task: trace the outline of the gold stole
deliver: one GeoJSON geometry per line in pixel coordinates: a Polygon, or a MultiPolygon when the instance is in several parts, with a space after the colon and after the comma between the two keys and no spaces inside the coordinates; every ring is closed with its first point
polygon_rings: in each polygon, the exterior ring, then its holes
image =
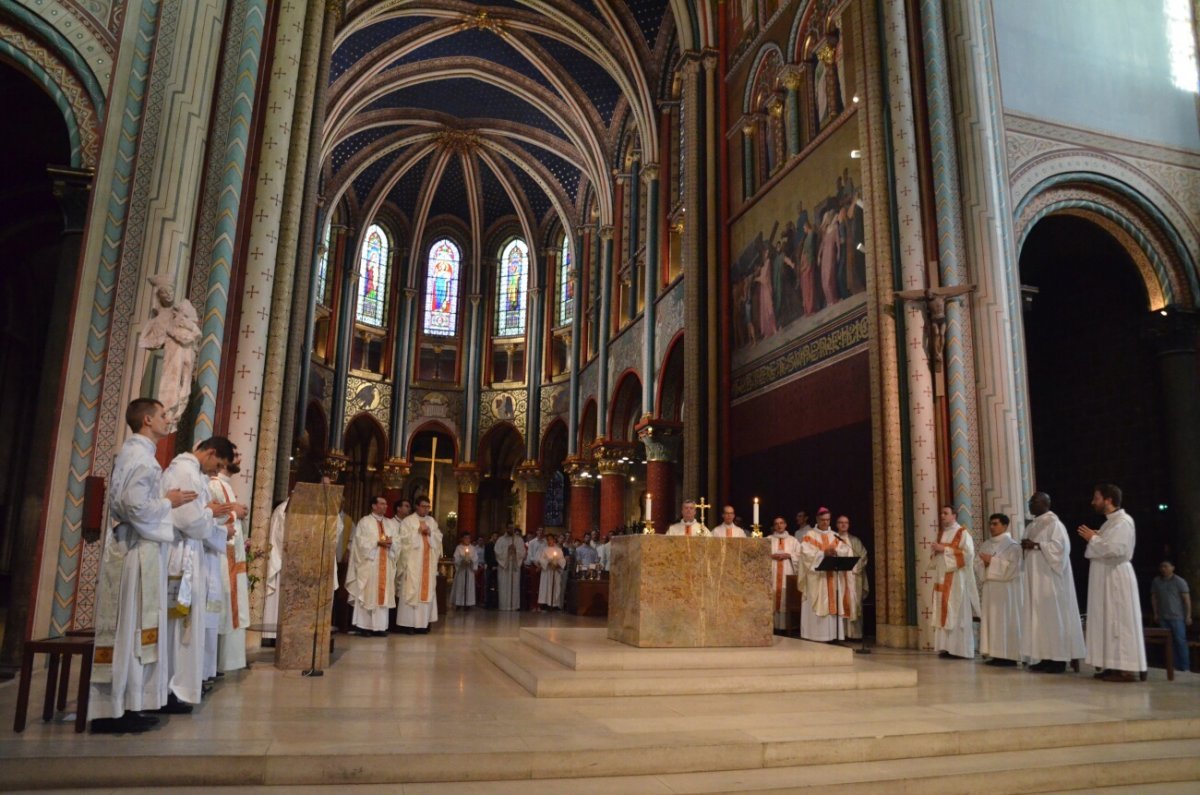
{"type": "Polygon", "coordinates": [[[422,565],[420,594],[419,601],[423,603],[429,601],[429,573],[431,549],[428,535],[421,535],[422,545],[422,565]]]}
{"type": "MultiPolygon", "coordinates": [[[[378,563],[378,575],[377,598],[378,607],[385,605],[387,580],[387,567],[389,551],[386,547],[380,546],[378,549],[379,558],[378,563]]],[[[388,538],[381,519],[377,519],[377,523],[379,531],[379,540],[382,541],[388,538]]]]}

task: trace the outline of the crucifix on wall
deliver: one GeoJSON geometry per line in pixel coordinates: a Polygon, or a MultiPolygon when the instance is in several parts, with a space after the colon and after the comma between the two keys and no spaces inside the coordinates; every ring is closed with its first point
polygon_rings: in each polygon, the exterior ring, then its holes
{"type": "Polygon", "coordinates": [[[961,285],[959,286],[904,290],[895,292],[895,296],[901,300],[919,302],[923,304],[923,312],[926,322],[926,341],[930,364],[935,374],[940,374],[943,369],[945,350],[945,332],[947,324],[946,302],[957,298],[975,290],[974,286],[961,285]]]}
{"type": "Polygon", "coordinates": [[[438,436],[435,434],[431,436],[431,453],[429,457],[421,456],[414,456],[414,462],[422,463],[429,462],[429,490],[428,497],[432,506],[436,508],[436,466],[440,463],[452,464],[454,460],[449,458],[441,459],[437,458],[438,442],[438,436]]]}

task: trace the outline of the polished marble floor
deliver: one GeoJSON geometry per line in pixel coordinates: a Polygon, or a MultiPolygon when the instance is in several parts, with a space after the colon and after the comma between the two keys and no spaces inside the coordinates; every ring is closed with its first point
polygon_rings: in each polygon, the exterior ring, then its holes
{"type": "MultiPolygon", "coordinates": [[[[33,713],[24,734],[0,734],[0,785],[4,785],[4,760],[91,760],[99,771],[133,757],[201,757],[221,761],[226,772],[260,757],[288,758],[288,765],[325,764],[342,754],[402,756],[415,781],[437,781],[419,772],[421,755],[436,755],[442,768],[460,758],[465,779],[474,763],[493,771],[509,763],[539,761],[523,778],[551,778],[557,759],[575,764],[609,750],[636,765],[637,749],[663,745],[727,749],[730,769],[762,759],[764,743],[795,743],[796,752],[815,742],[832,748],[839,738],[925,737],[981,728],[1026,733],[1043,726],[1112,726],[1114,722],[1171,719],[1200,720],[1200,675],[1180,673],[1172,683],[1157,669],[1146,683],[1114,684],[1095,681],[1089,674],[1040,675],[964,661],[944,661],[928,654],[877,649],[871,660],[918,669],[918,687],[874,691],[608,698],[536,699],[484,657],[479,648],[481,637],[516,637],[521,626],[601,627],[601,621],[557,614],[522,614],[470,611],[450,614],[428,636],[339,637],[334,662],[321,679],[277,671],[266,662],[225,678],[192,716],[173,716],[148,734],[127,737],[75,735],[67,717],[45,724],[33,713]]],[[[0,684],[0,713],[10,720],[15,706],[16,683],[0,684]]],[[[31,713],[39,709],[43,678],[34,683],[31,713]]],[[[610,764],[594,775],[619,776],[623,772],[610,764]]],[[[870,750],[856,745],[852,754],[869,761],[870,750]]],[[[826,762],[851,761],[835,754],[822,757],[826,762]]]]}

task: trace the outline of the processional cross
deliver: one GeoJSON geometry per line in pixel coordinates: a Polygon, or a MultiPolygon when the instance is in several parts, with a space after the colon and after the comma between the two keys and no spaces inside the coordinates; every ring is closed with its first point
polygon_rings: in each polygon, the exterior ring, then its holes
{"type": "Polygon", "coordinates": [[[701,498],[696,504],[696,508],[700,511],[700,520],[701,524],[706,526],[706,510],[712,507],[711,505],[707,503],[704,497],[701,498]]]}
{"type": "Polygon", "coordinates": [[[429,462],[429,492],[428,496],[432,506],[435,503],[436,464],[445,463],[449,464],[453,463],[453,459],[438,459],[437,454],[438,436],[434,435],[432,441],[431,455],[428,457],[414,456],[414,462],[429,462]]]}

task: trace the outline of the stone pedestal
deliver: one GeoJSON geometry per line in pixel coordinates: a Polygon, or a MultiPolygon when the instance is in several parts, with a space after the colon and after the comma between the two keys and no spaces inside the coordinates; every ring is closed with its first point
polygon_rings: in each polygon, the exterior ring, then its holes
{"type": "Polygon", "coordinates": [[[769,542],[765,539],[721,539],[702,537],[671,537],[660,535],[620,536],[612,540],[608,632],[608,638],[642,648],[768,647],[773,641],[769,542]]]}
{"type": "Polygon", "coordinates": [[[337,518],[343,490],[341,486],[301,483],[296,485],[288,504],[280,588],[276,667],[285,670],[303,670],[313,666],[314,631],[316,635],[316,668],[322,669],[329,664],[329,640],[334,592],[332,579],[336,553],[337,518]]]}

